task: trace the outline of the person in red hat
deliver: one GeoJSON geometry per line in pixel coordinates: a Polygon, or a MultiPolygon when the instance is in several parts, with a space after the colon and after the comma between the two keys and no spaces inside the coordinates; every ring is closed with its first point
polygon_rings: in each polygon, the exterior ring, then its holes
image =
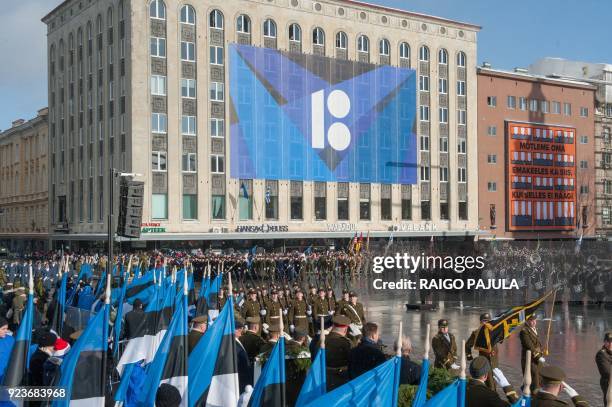
{"type": "Polygon", "coordinates": [[[43,366],[43,386],[52,386],[59,374],[61,364],[65,356],[69,351],[71,347],[68,342],[61,338],[57,338],[54,345],[53,350],[53,354],[45,362],[43,366]]]}

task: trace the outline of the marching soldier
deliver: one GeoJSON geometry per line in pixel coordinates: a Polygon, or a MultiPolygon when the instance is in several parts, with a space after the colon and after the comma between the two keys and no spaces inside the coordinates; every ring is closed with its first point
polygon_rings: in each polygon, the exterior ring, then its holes
{"type": "Polygon", "coordinates": [[[248,329],[243,333],[239,339],[241,343],[245,349],[248,355],[250,362],[252,363],[257,355],[259,354],[262,347],[266,342],[259,334],[260,330],[260,320],[259,316],[253,316],[251,317],[247,317],[246,320],[248,329]]]}
{"type": "Polygon", "coordinates": [[[335,314],[336,313],[340,313],[345,304],[349,303],[349,290],[345,289],[344,288],[342,297],[336,304],[335,314]]]}
{"type": "Polygon", "coordinates": [[[313,310],[313,316],[315,319],[315,321],[320,321],[321,317],[324,317],[327,321],[330,316],[329,310],[330,311],[326,296],[325,295],[325,289],[322,287],[320,287],[318,292],[319,296],[315,299],[312,306],[313,310]]]}
{"type": "Polygon", "coordinates": [[[261,306],[257,299],[257,293],[252,287],[248,291],[248,297],[243,305],[241,315],[246,319],[250,317],[259,317],[261,309],[261,306]]]}
{"type": "Polygon", "coordinates": [[[366,322],[365,316],[364,309],[363,305],[357,301],[358,297],[356,292],[352,291],[349,294],[349,302],[344,305],[341,311],[341,314],[346,316],[350,319],[351,323],[350,335],[356,343],[358,342],[361,336],[361,330],[363,326],[366,322]]]}
{"type": "Polygon", "coordinates": [[[278,291],[274,288],[271,292],[271,298],[268,302],[266,308],[266,314],[265,319],[267,324],[271,326],[274,325],[280,325],[280,314],[282,310],[282,306],[279,301],[278,296],[278,291]]]}
{"type": "Polygon", "coordinates": [[[443,368],[447,370],[458,369],[459,367],[455,362],[457,355],[457,347],[455,338],[453,334],[449,333],[449,327],[448,320],[444,319],[439,319],[438,324],[439,332],[432,338],[432,346],[435,356],[434,367],[439,368],[443,368]]]}
{"type": "Polygon", "coordinates": [[[299,289],[295,292],[296,297],[293,301],[289,310],[288,318],[288,322],[290,326],[290,330],[292,333],[297,330],[304,332],[308,332],[309,328],[307,311],[308,313],[308,305],[303,298],[303,292],[299,289]]]}
{"type": "Polygon", "coordinates": [[[601,376],[600,380],[600,384],[604,397],[604,404],[606,407],[608,402],[607,397],[607,392],[610,385],[610,374],[612,366],[612,332],[607,332],[604,337],[604,344],[602,348],[597,352],[596,357],[596,362],[599,372],[601,376]]]}
{"type": "Polygon", "coordinates": [[[306,300],[308,304],[312,307],[314,305],[314,301],[318,298],[317,290],[315,286],[312,284],[310,284],[309,287],[309,291],[306,297],[306,300]]]}
{"type": "MultiPolygon", "coordinates": [[[[477,329],[473,331],[465,345],[465,351],[467,356],[467,360],[470,361],[473,359],[472,352],[472,348],[474,347],[476,338],[479,331],[482,326],[491,320],[491,316],[488,312],[480,315],[481,326],[477,329]]],[[[479,355],[485,357],[489,361],[492,370],[498,367],[498,355],[497,357],[498,350],[496,344],[489,353],[482,349],[479,349],[479,355]]],[[[487,378],[487,385],[491,390],[495,391],[496,387],[495,382],[491,374],[487,378]]]]}
{"type": "Polygon", "coordinates": [[[327,297],[328,307],[331,313],[335,313],[335,312],[337,305],[334,292],[332,287],[328,285],[327,290],[327,297]]]}
{"type": "Polygon", "coordinates": [[[519,334],[522,350],[521,364],[523,373],[525,371],[526,359],[526,352],[531,350],[531,370],[532,382],[530,387],[531,389],[531,393],[534,394],[536,389],[540,387],[540,381],[539,368],[545,361],[543,355],[542,346],[538,336],[538,333],[536,328],[537,318],[535,314],[529,316],[519,334]]]}
{"type": "Polygon", "coordinates": [[[540,369],[540,373],[542,380],[542,388],[532,399],[532,407],[560,407],[569,405],[557,397],[562,389],[572,400],[575,407],[587,407],[589,406],[588,402],[581,397],[577,392],[566,383],[564,381],[566,376],[563,370],[554,366],[545,366],[540,369]]]}

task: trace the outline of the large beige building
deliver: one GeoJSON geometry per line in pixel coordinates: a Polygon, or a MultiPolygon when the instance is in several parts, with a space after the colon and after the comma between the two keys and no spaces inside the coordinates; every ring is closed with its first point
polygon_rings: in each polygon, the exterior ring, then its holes
{"type": "Polygon", "coordinates": [[[0,246],[15,252],[26,252],[45,249],[48,241],[48,185],[47,181],[49,165],[48,158],[48,109],[44,108],[38,111],[37,117],[27,121],[20,119],[13,122],[11,128],[0,133],[0,246]]]}
{"type": "Polygon", "coordinates": [[[145,182],[142,240],[270,239],[320,237],[350,237],[357,231],[383,237],[394,231],[395,236],[466,235],[478,230],[478,196],[476,150],[476,58],[478,26],[354,1],[270,0],[213,0],[208,2],[88,0],[67,0],[42,19],[48,27],[50,154],[54,166],[50,178],[50,203],[55,240],[102,240],[106,231],[109,162],[119,170],[141,174],[137,179],[145,182]],[[416,131],[419,181],[413,185],[299,181],[231,178],[230,129],[232,114],[229,98],[229,46],[234,43],[416,69],[416,131]]]}

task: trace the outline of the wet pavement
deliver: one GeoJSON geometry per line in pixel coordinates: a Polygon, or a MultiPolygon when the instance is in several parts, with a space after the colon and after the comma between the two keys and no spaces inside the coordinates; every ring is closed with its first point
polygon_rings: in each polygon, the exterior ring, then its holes
{"type": "MultiPolygon", "coordinates": [[[[366,318],[380,324],[382,331],[382,339],[391,351],[393,341],[397,336],[398,322],[403,321],[403,332],[412,339],[414,359],[421,359],[424,349],[425,332],[427,324],[431,324],[431,336],[437,331],[437,320],[446,317],[450,323],[450,331],[456,336],[459,348],[462,340],[468,338],[472,330],[479,326],[479,315],[484,312],[489,312],[493,315],[513,306],[524,304],[525,295],[531,300],[537,297],[515,291],[488,291],[483,294],[474,291],[463,295],[455,293],[435,292],[433,302],[439,308],[434,311],[406,311],[405,303],[416,303],[420,300],[416,291],[383,290],[373,290],[370,279],[364,277],[350,284],[360,293],[360,300],[366,308],[366,318]]],[[[588,400],[591,406],[603,406],[603,399],[599,384],[599,374],[594,360],[596,352],[601,348],[604,332],[612,330],[612,311],[592,306],[564,305],[558,302],[554,307],[549,346],[550,353],[546,358],[546,362],[563,368],[568,377],[566,381],[588,400]]],[[[517,330],[511,337],[499,346],[500,356],[500,367],[511,383],[518,389],[522,382],[522,376],[520,358],[521,348],[517,330]]],[[[548,324],[546,319],[538,322],[537,328],[541,341],[545,341],[548,324]]],[[[551,314],[547,306],[546,316],[551,314]]]]}

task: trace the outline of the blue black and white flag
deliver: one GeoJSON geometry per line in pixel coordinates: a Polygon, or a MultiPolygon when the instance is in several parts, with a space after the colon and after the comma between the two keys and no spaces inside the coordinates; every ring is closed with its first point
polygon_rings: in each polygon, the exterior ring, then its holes
{"type": "Polygon", "coordinates": [[[67,285],[68,273],[64,273],[61,278],[60,283],[59,289],[56,294],[55,305],[51,326],[61,337],[63,330],[64,314],[66,306],[67,285]]]}
{"type": "Polygon", "coordinates": [[[155,277],[154,271],[145,274],[141,277],[133,279],[127,288],[126,293],[126,301],[133,304],[136,299],[140,299],[144,303],[148,303],[149,299],[152,297],[152,293],[156,290],[155,277]]]}
{"type": "Polygon", "coordinates": [[[310,402],[326,393],[326,350],[322,346],[318,351],[314,360],[309,370],[296,402],[297,407],[305,406],[310,402]]]}
{"type": "Polygon", "coordinates": [[[285,385],[286,381],[285,368],[285,338],[281,336],[272,351],[255,386],[247,407],[282,407],[286,405],[286,396],[285,385]]]}
{"type": "Polygon", "coordinates": [[[421,369],[421,374],[419,386],[416,394],[413,400],[412,407],[420,407],[424,406],[427,400],[427,391],[430,363],[428,359],[423,359],[421,369]]]}
{"type": "Polygon", "coordinates": [[[457,380],[433,396],[425,405],[427,407],[465,407],[466,391],[466,379],[457,379],[457,380]]]}

